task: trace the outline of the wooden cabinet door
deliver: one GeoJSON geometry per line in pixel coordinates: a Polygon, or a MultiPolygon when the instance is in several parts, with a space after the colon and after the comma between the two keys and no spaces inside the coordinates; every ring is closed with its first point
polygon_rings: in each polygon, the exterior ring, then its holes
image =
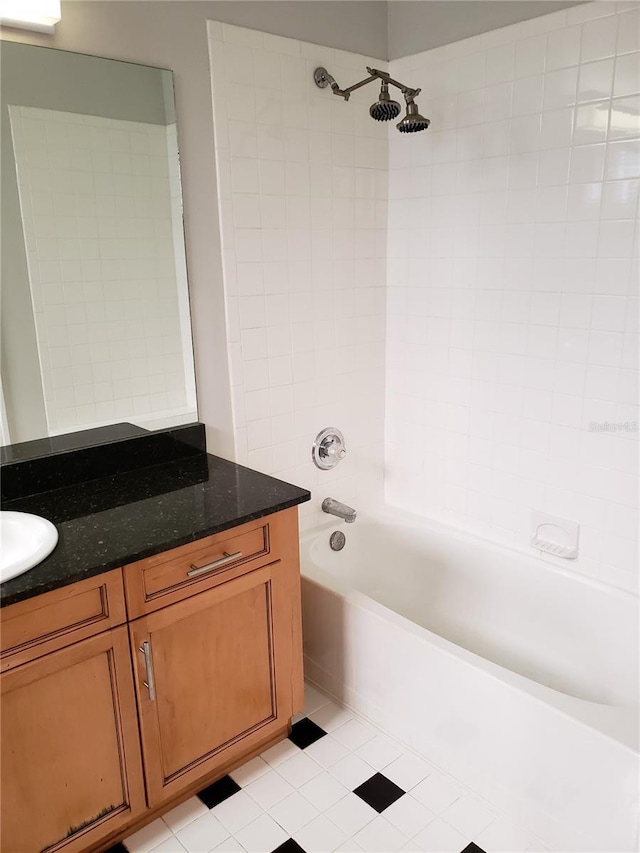
{"type": "Polygon", "coordinates": [[[34,853],[57,850],[64,845],[65,853],[84,850],[105,835],[118,829],[144,810],[145,803],[127,628],[122,626],[25,664],[1,676],[2,703],[1,781],[2,803],[2,823],[1,850],[10,853],[34,853]]]}
{"type": "Polygon", "coordinates": [[[302,685],[299,577],[297,559],[268,565],[137,620],[130,625],[140,717],[147,790],[151,807],[158,804],[228,761],[233,761],[283,727],[298,708],[302,685]]]}

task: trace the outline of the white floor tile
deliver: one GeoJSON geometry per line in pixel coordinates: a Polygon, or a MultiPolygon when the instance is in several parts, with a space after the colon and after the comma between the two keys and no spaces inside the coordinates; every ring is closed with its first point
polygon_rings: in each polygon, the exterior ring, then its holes
{"type": "Polygon", "coordinates": [[[358,796],[352,793],[348,793],[347,795],[332,806],[324,814],[343,830],[348,836],[352,836],[366,825],[377,817],[378,813],[358,796]]]}
{"type": "Polygon", "coordinates": [[[264,814],[236,833],[236,838],[248,853],[270,853],[287,839],[287,834],[272,818],[264,814]]]}
{"type": "Polygon", "coordinates": [[[434,819],[427,827],[417,834],[414,840],[425,853],[461,853],[468,844],[471,841],[439,818],[434,819]]]}
{"type": "Polygon", "coordinates": [[[521,827],[500,816],[474,839],[477,845],[491,853],[523,853],[534,841],[531,835],[521,827]]]}
{"type": "Polygon", "coordinates": [[[337,728],[355,717],[354,715],[346,709],[339,706],[332,702],[330,702],[308,716],[310,719],[327,732],[332,732],[337,728]]]}
{"type": "Polygon", "coordinates": [[[483,804],[473,797],[467,795],[463,795],[444,810],[441,816],[444,820],[464,835],[473,838],[489,826],[496,819],[496,814],[490,810],[483,804]]]}
{"type": "Polygon", "coordinates": [[[349,789],[327,772],[323,772],[307,783],[300,788],[300,793],[314,806],[320,811],[324,811],[348,793],[349,789]]]}
{"type": "Polygon", "coordinates": [[[216,817],[232,835],[247,825],[262,814],[262,809],[252,797],[243,790],[234,794],[213,808],[212,812],[216,817]]]}
{"type": "Polygon", "coordinates": [[[355,750],[372,739],[376,735],[376,731],[369,725],[357,719],[353,719],[334,730],[333,736],[350,750],[355,750]]]}
{"type": "Polygon", "coordinates": [[[229,774],[236,783],[242,787],[246,786],[259,778],[265,774],[270,770],[270,766],[259,757],[256,757],[245,764],[234,770],[229,774]]]}
{"type": "Polygon", "coordinates": [[[213,849],[212,853],[247,853],[239,843],[239,842],[233,838],[228,838],[213,849]]]}
{"type": "Polygon", "coordinates": [[[212,848],[228,837],[229,833],[210,811],[190,823],[176,834],[177,838],[189,853],[210,853],[212,848]]]}
{"type": "Polygon", "coordinates": [[[292,757],[301,753],[300,748],[287,738],[285,740],[278,743],[261,754],[260,758],[274,768],[283,762],[292,757]]]}
{"type": "Polygon", "coordinates": [[[526,849],[525,853],[552,853],[551,848],[547,845],[541,842],[535,842],[526,849]]]}
{"type": "Polygon", "coordinates": [[[244,789],[263,809],[267,810],[281,800],[293,792],[292,786],[281,776],[275,770],[271,770],[250,784],[244,789]]]}
{"type": "Polygon", "coordinates": [[[433,771],[432,767],[411,753],[407,752],[385,767],[385,776],[405,790],[409,791],[427,777],[433,771]]]}
{"type": "Polygon", "coordinates": [[[349,750],[331,735],[327,734],[305,749],[305,753],[323,767],[328,768],[349,754],[349,750]]]}
{"type": "Polygon", "coordinates": [[[318,809],[314,806],[304,797],[296,791],[292,794],[272,807],[269,811],[270,816],[291,835],[315,818],[318,814],[318,809]]]}
{"type": "Polygon", "coordinates": [[[171,837],[162,842],[156,847],[154,847],[150,853],[186,853],[185,847],[181,844],[176,837],[172,835],[171,837]]]}
{"type": "Polygon", "coordinates": [[[359,832],[355,836],[355,840],[369,853],[395,853],[407,841],[407,837],[389,822],[380,814],[376,819],[368,824],[359,832]]]}
{"type": "Polygon", "coordinates": [[[350,790],[354,789],[375,774],[375,770],[355,754],[350,754],[329,768],[329,772],[350,790]]]}
{"type": "Polygon", "coordinates": [[[434,813],[432,812],[410,795],[408,794],[401,797],[384,811],[385,818],[408,837],[412,837],[430,823],[435,817],[434,813]]]}
{"type": "Polygon", "coordinates": [[[130,836],[124,843],[129,853],[147,853],[171,836],[171,832],[168,827],[161,819],[157,819],[130,836]]]}
{"type": "Polygon", "coordinates": [[[322,772],[322,768],[317,763],[300,751],[299,754],[285,761],[277,766],[277,772],[295,788],[299,788],[307,782],[322,772]]]}
{"type": "Polygon", "coordinates": [[[550,849],[445,773],[420,758],[331,700],[310,685],[305,688],[306,715],[329,733],[302,751],[288,739],[276,745],[229,774],[243,789],[210,810],[195,796],[123,841],[130,853],[270,853],[292,836],[309,853],[390,853],[397,851],[419,853],[461,853],[471,840],[488,853],[550,853],[550,849]],[[379,771],[407,792],[380,815],[351,791],[379,771]]]}
{"type": "Polygon", "coordinates": [[[376,769],[381,771],[389,764],[401,755],[401,749],[386,738],[376,734],[375,736],[356,749],[356,753],[369,764],[376,769]]]}
{"type": "Polygon", "coordinates": [[[463,794],[462,789],[451,779],[438,771],[434,771],[424,780],[412,789],[412,795],[433,812],[439,814],[463,794]]]}
{"type": "Polygon", "coordinates": [[[304,690],[304,705],[303,716],[309,716],[313,713],[329,703],[330,699],[324,694],[309,684],[306,684],[304,690]]]}
{"type": "Polygon", "coordinates": [[[207,814],[209,810],[203,802],[196,797],[193,797],[172,809],[161,817],[173,833],[175,833],[203,814],[207,814]]]}
{"type": "Polygon", "coordinates": [[[319,816],[293,835],[293,839],[298,842],[307,853],[331,853],[346,840],[345,833],[323,815],[319,816]]]}

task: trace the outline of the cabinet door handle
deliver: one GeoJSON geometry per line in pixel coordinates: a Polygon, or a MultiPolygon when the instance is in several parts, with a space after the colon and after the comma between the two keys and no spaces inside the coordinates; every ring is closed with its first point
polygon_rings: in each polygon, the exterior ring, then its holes
{"type": "Polygon", "coordinates": [[[143,682],[144,686],[148,689],[150,702],[155,700],[155,685],[152,659],[150,642],[145,640],[139,648],[139,651],[143,654],[144,658],[146,674],[146,681],[143,682]]]}
{"type": "Polygon", "coordinates": [[[224,556],[219,559],[200,567],[198,567],[192,564],[190,571],[186,572],[188,577],[193,577],[209,571],[213,569],[219,568],[229,563],[242,557],[243,553],[240,551],[233,553],[224,552],[224,556]]]}

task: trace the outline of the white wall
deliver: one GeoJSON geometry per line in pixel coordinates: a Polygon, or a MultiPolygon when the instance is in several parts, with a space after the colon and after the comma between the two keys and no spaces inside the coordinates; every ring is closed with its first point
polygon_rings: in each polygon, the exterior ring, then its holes
{"type": "Polygon", "coordinates": [[[13,105],[10,110],[21,209],[49,435],[124,420],[136,422],[176,415],[195,417],[194,395],[187,393],[185,359],[191,360],[190,329],[183,346],[176,285],[187,288],[183,263],[181,281],[176,281],[166,126],[13,105]]]}
{"type": "Polygon", "coordinates": [[[325,65],[346,86],[366,76],[366,64],[385,64],[362,56],[210,21],[210,45],[226,310],[231,373],[236,461],[313,489],[313,503],[304,508],[306,522],[316,517],[321,500],[328,494],[359,507],[382,493],[387,182],[387,131],[368,116],[368,107],[379,91],[372,86],[356,93],[349,104],[316,87],[311,76],[316,65],[325,65]],[[332,473],[318,471],[311,461],[311,445],[317,433],[329,425],[344,431],[349,454],[332,473]]]}
{"type": "Polygon", "coordinates": [[[640,20],[638,3],[604,3],[583,5],[390,63],[392,75],[424,87],[419,106],[433,120],[430,131],[405,139],[391,130],[387,356],[386,491],[390,503],[476,531],[487,538],[527,548],[532,510],[539,509],[582,524],[580,559],[563,566],[629,590],[637,590],[638,464],[638,187],[640,175],[640,20]],[[591,422],[614,424],[613,431],[592,432],[591,422]]]}

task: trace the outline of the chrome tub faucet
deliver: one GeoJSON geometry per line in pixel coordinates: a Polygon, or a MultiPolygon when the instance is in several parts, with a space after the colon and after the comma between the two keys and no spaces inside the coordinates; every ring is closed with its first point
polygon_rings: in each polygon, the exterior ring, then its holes
{"type": "Polygon", "coordinates": [[[352,508],[345,504],[330,497],[326,497],[322,503],[322,511],[342,519],[347,523],[351,523],[355,522],[357,514],[355,509],[352,508]]]}

